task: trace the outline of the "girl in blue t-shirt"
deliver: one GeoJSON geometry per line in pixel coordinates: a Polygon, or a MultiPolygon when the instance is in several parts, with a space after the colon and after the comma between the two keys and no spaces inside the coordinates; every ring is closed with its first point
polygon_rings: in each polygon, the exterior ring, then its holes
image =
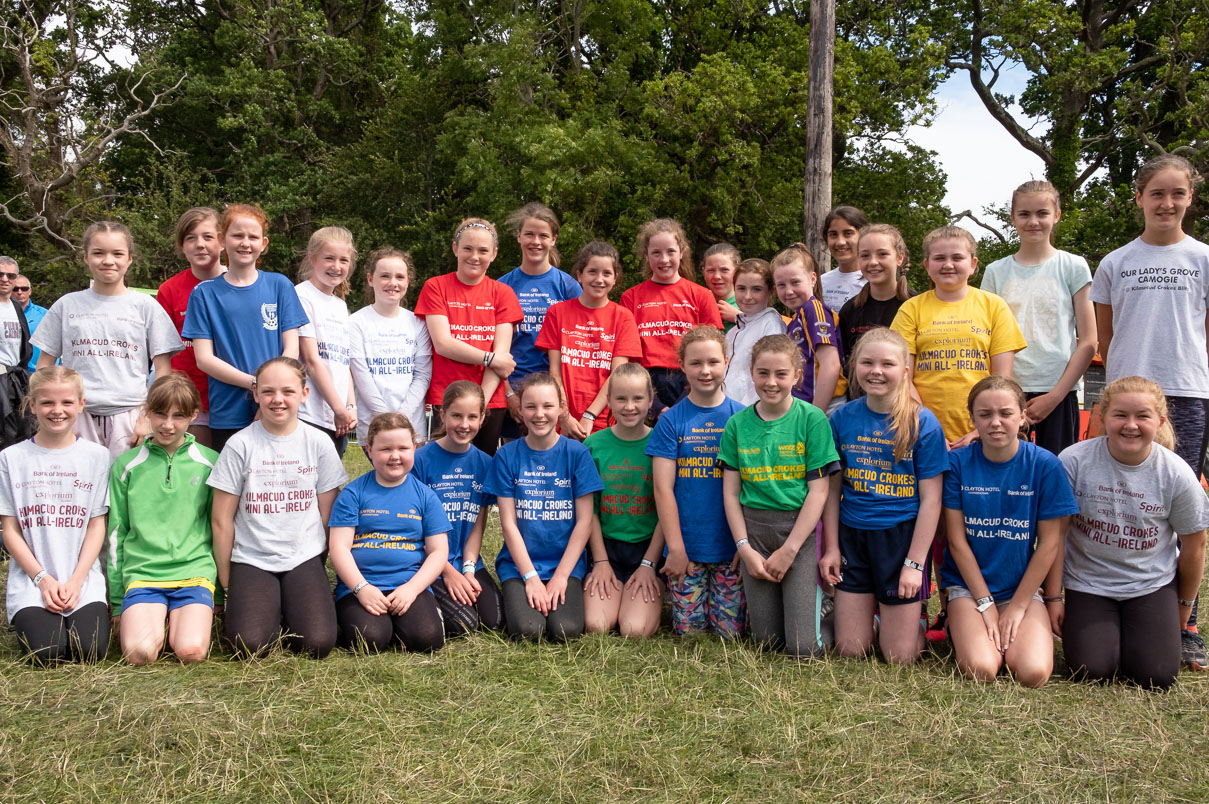
{"type": "Polygon", "coordinates": [[[744,408],[724,395],[723,386],[726,364],[724,335],[720,329],[704,324],[688,331],[680,340],[679,359],[690,390],[689,395],[663,413],[652,432],[646,451],[653,459],[655,501],[667,549],[664,572],[669,581],[674,631],[678,634],[713,632],[726,639],[741,636],[747,616],[741,576],[734,560],[736,550],[723,505],[723,471],[717,460],[720,439],[729,418],[744,408]]]}
{"type": "Polygon", "coordinates": [[[498,630],[503,627],[503,604],[499,587],[484,565],[481,549],[489,508],[496,500],[484,490],[492,459],[473,445],[486,413],[486,400],[481,386],[467,380],[458,380],[448,385],[442,397],[443,430],[417,452],[413,474],[437,494],[451,523],[448,561],[431,587],[441,611],[447,637],[482,629],[498,630]]]}
{"type": "Polygon", "coordinates": [[[331,561],[339,580],[335,590],[337,619],[345,647],[362,645],[376,653],[397,639],[408,651],[435,651],[444,645],[444,628],[436,600],[429,588],[448,562],[450,525],[439,498],[412,473],[416,439],[414,427],[405,416],[394,412],[376,415],[368,429],[366,450],[374,469],[348,484],[337,498],[330,515],[329,546],[331,561]]]}
{"type": "Polygon", "coordinates": [[[586,567],[584,552],[591,527],[595,493],[604,487],[586,446],[558,434],[556,425],[566,405],[559,385],[547,372],[530,375],[519,391],[522,422],[527,429],[526,436],[501,447],[494,458],[485,491],[497,497],[504,542],[495,564],[502,583],[507,630],[512,636],[535,640],[544,636],[558,642],[579,637],[584,631],[583,579],[586,567]]]}
{"type": "Polygon", "coordinates": [[[824,513],[824,553],[818,564],[821,577],[836,588],[836,645],[842,656],[866,656],[874,646],[874,610],[881,612],[877,641],[887,662],[909,664],[917,660],[924,646],[919,604],[928,597],[926,568],[941,509],[943,474],[948,466],[947,444],[937,418],[911,396],[908,345],[900,334],[883,326],[867,331],[856,344],[850,359],[851,376],[862,396],[840,407],[830,419],[842,470],[831,477],[831,491],[824,513]]]}
{"type": "Polygon", "coordinates": [[[978,439],[950,453],[943,498],[948,541],[940,578],[948,594],[948,626],[960,671],[976,681],[991,682],[1004,664],[1024,686],[1037,687],[1045,685],[1053,668],[1053,644],[1049,618],[1039,590],[1061,550],[1063,518],[1079,511],[1063,466],[1055,455],[1019,437],[1026,422],[1026,396],[1013,380],[994,374],[978,382],[970,392],[967,405],[978,439]]]}

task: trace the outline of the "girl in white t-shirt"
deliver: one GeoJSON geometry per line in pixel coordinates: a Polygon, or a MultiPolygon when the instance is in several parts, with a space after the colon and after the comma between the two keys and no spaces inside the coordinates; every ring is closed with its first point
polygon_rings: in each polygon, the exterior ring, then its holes
{"type": "Polygon", "coordinates": [[[259,419],[229,438],[207,482],[214,489],[212,529],[219,584],[226,589],[226,636],[240,656],[257,656],[271,647],[284,632],[287,647],[322,659],[331,650],[337,637],[336,613],[322,555],[327,547],[327,521],[337,493],[347,477],[330,439],[314,427],[300,426],[298,411],[308,394],[305,371],[298,361],[283,356],[269,359],[256,370],[253,385],[260,412],[259,419]]]}
{"type": "Polygon", "coordinates": [[[366,442],[369,421],[379,413],[400,412],[409,418],[421,443],[427,440],[429,432],[425,401],[432,374],[432,346],[427,328],[412,311],[402,307],[412,272],[412,260],[408,253],[389,246],[374,250],[367,259],[366,277],[372,303],[349,317],[349,357],[359,416],[357,427],[358,444],[366,442]]]}
{"type": "Polygon", "coordinates": [[[309,320],[299,331],[299,356],[308,373],[308,397],[299,408],[299,418],[327,433],[342,457],[347,445],[349,431],[357,427],[357,412],[353,385],[350,380],[349,317],[344,298],[349,289],[348,277],[355,264],[357,255],[351,232],[343,227],[330,226],[319,229],[311,235],[300,269],[301,282],[296,286],[299,300],[309,320]]]}
{"type": "Polygon", "coordinates": [[[10,556],[5,607],[24,657],[37,664],[64,661],[94,662],[106,656],[110,625],[105,582],[99,559],[105,536],[105,515],[108,509],[108,482],[109,454],[104,447],[77,437],[72,430],[85,405],[82,377],[70,368],[54,365],[36,370],[29,384],[29,402],[38,425],[36,436],[0,451],[0,518],[3,524],[3,543],[10,556]]]}

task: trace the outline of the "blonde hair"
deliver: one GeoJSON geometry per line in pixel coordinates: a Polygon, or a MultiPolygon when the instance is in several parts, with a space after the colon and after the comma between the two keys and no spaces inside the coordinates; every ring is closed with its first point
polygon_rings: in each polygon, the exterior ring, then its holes
{"type": "Polygon", "coordinates": [[[410,433],[413,441],[413,446],[417,441],[417,434],[414,426],[405,414],[394,412],[387,412],[375,415],[368,426],[366,441],[366,445],[371,448],[377,435],[384,431],[397,430],[404,430],[410,433]]]}
{"type": "MultiPolygon", "coordinates": [[[[1019,409],[1023,413],[1027,405],[1027,396],[1018,383],[1007,377],[1000,375],[990,375],[978,381],[969,392],[967,399],[967,409],[973,421],[974,407],[977,399],[982,393],[992,391],[1006,391],[1012,395],[1019,409]]],[[[1027,440],[1029,429],[1028,420],[1023,418],[1017,435],[1022,440],[1027,440]]]]}
{"type": "Polygon", "coordinates": [[[344,299],[350,288],[350,277],[355,269],[357,253],[352,234],[348,229],[338,226],[329,226],[318,229],[310,236],[306,248],[305,256],[299,267],[299,278],[301,282],[311,279],[314,273],[314,267],[311,261],[314,257],[324,246],[334,245],[347,247],[350,253],[350,266],[345,278],[333,290],[333,296],[344,299]]]}
{"type": "Polygon", "coordinates": [[[189,378],[181,372],[174,371],[167,374],[157,377],[150,387],[143,407],[147,412],[162,415],[169,415],[175,410],[187,416],[191,416],[200,410],[200,396],[197,388],[189,378]]]}
{"type": "MultiPolygon", "coordinates": [[[[893,452],[895,462],[903,460],[913,448],[919,436],[919,419],[921,404],[911,397],[911,385],[909,376],[905,375],[892,399],[889,416],[890,430],[894,433],[893,452]]],[[[849,358],[852,376],[851,382],[864,393],[855,370],[864,350],[875,344],[886,344],[897,349],[904,369],[909,363],[909,346],[904,337],[898,332],[886,327],[876,327],[869,330],[858,339],[849,358]]]]}
{"type": "Polygon", "coordinates": [[[60,365],[53,365],[37,369],[30,377],[27,393],[22,405],[32,414],[36,398],[40,392],[45,386],[55,384],[70,384],[76,389],[77,397],[82,400],[84,396],[84,386],[80,374],[73,369],[60,365]]]}
{"type": "Polygon", "coordinates": [[[202,222],[209,220],[213,222],[217,233],[220,222],[219,213],[211,207],[194,207],[187,210],[179,217],[175,227],[175,243],[178,250],[183,250],[185,237],[189,235],[202,222]]]}
{"type": "Polygon", "coordinates": [[[696,279],[691,249],[686,233],[679,222],[670,218],[661,218],[646,222],[639,230],[636,242],[636,254],[642,267],[643,276],[649,280],[653,274],[647,255],[650,240],[657,234],[672,234],[681,252],[678,272],[680,276],[691,281],[696,279]]]}
{"type": "Polygon", "coordinates": [[[1104,388],[1099,399],[1098,406],[1102,422],[1116,395],[1128,393],[1140,393],[1149,394],[1152,398],[1156,412],[1163,420],[1154,438],[1154,442],[1170,450],[1175,448],[1175,434],[1170,421],[1166,396],[1159,385],[1148,379],[1138,376],[1127,376],[1113,381],[1104,388]]]}
{"type": "MultiPolygon", "coordinates": [[[[910,290],[907,280],[907,274],[910,264],[910,257],[907,245],[899,229],[889,224],[873,223],[862,228],[858,236],[858,253],[860,244],[866,237],[876,235],[889,237],[899,258],[899,263],[896,268],[896,282],[895,297],[901,301],[907,300],[910,296],[910,290]]],[[[871,296],[871,290],[867,281],[857,294],[853,303],[856,309],[862,308],[868,301],[871,296]]]]}
{"type": "Polygon", "coordinates": [[[1203,178],[1189,160],[1179,155],[1168,153],[1153,158],[1145,163],[1137,172],[1134,184],[1137,193],[1142,193],[1152,178],[1164,169],[1173,168],[1182,172],[1187,176],[1190,188],[1194,193],[1202,182],[1203,178]]]}
{"type": "Polygon", "coordinates": [[[922,247],[925,261],[927,260],[932,246],[939,241],[949,239],[957,239],[966,244],[969,249],[972,258],[977,258],[977,243],[972,234],[964,228],[953,225],[947,225],[932,230],[924,237],[922,247]]]}
{"type": "Polygon", "coordinates": [[[1050,181],[1040,180],[1030,180],[1019,185],[1012,193],[1010,207],[1010,212],[1014,214],[1018,196],[1030,194],[1038,194],[1047,195],[1053,203],[1056,212],[1061,212],[1061,203],[1060,196],[1056,188],[1050,181]]]}
{"type": "Polygon", "coordinates": [[[683,368],[688,347],[698,342],[712,342],[717,344],[725,357],[725,337],[722,330],[711,325],[697,325],[684,334],[679,342],[678,353],[679,363],[683,368]]]}
{"type": "Polygon", "coordinates": [[[366,263],[366,278],[367,286],[366,290],[368,302],[372,304],[376,299],[372,284],[373,276],[380,261],[390,258],[398,258],[404,263],[408,278],[409,286],[412,279],[413,269],[412,258],[409,253],[390,246],[383,246],[373,251],[368,255],[366,263]]]}
{"type": "MultiPolygon", "coordinates": [[[[557,241],[560,231],[560,223],[554,212],[547,206],[539,202],[531,202],[510,213],[504,224],[513,232],[514,236],[519,237],[526,220],[535,219],[545,223],[550,227],[553,238],[557,241]]],[[[556,266],[561,264],[561,256],[556,244],[552,244],[549,250],[550,264],[556,266]]]]}
{"type": "Polygon", "coordinates": [[[799,264],[805,272],[813,274],[814,278],[812,293],[815,298],[822,299],[823,294],[818,266],[808,247],[804,243],[795,242],[775,255],[769,264],[773,275],[780,268],[799,264]]]}
{"type": "Polygon", "coordinates": [[[805,362],[800,349],[790,336],[783,334],[773,334],[761,337],[753,346],[751,353],[751,369],[753,373],[757,359],[766,353],[783,354],[789,356],[792,365],[796,371],[801,372],[805,370],[805,362]]]}

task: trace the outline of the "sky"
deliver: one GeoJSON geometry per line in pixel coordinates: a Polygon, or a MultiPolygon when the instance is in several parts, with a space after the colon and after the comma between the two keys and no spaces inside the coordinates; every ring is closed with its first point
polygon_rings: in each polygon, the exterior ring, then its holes
{"type": "MultiPolygon", "coordinates": [[[[987,205],[1007,203],[1013,189],[1029,179],[1044,179],[1044,165],[1040,158],[1024,149],[991,117],[971,87],[966,73],[959,72],[941,85],[937,98],[938,113],[929,127],[916,126],[908,130],[907,137],[919,145],[937,152],[939,160],[948,177],[946,203],[954,214],[967,209],[986,223],[996,225],[984,212],[987,205]]],[[[1028,75],[1022,68],[1003,72],[995,91],[1006,94],[1019,94],[1028,75]]],[[[986,236],[987,232],[966,219],[958,223],[980,237],[986,236]]],[[[1017,108],[1017,119],[1022,119],[1017,108]]]]}

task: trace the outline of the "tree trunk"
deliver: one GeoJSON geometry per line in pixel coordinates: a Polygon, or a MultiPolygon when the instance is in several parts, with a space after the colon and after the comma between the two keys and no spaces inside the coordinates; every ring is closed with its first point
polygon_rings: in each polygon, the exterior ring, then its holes
{"type": "Polygon", "coordinates": [[[807,138],[805,159],[803,233],[805,242],[822,270],[830,265],[826,244],[821,232],[821,224],[832,203],[832,172],[835,23],[835,0],[812,0],[810,8],[810,35],[807,122],[807,138]]]}

